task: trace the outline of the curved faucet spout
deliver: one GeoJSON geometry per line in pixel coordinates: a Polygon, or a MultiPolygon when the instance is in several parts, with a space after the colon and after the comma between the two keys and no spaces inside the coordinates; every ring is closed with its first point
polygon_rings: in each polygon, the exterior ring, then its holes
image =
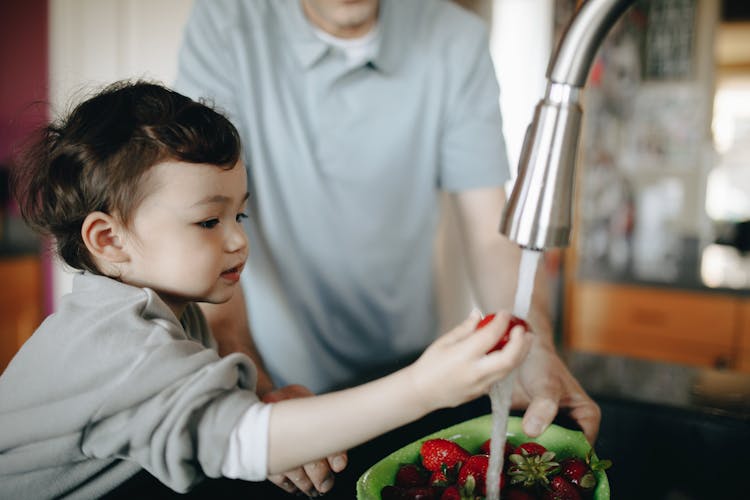
{"type": "Polygon", "coordinates": [[[580,8],[569,24],[548,67],[547,76],[550,82],[569,84],[579,88],[585,85],[594,58],[606,35],[614,24],[636,0],[587,0],[580,8]]]}
{"type": "Polygon", "coordinates": [[[588,0],[579,9],[569,25],[548,68],[548,82],[545,96],[536,106],[533,120],[527,131],[518,166],[518,175],[501,220],[500,232],[523,247],[537,249],[569,245],[577,149],[579,141],[582,113],[580,102],[580,91],[585,84],[595,55],[604,38],[612,26],[634,2],[634,0],[588,0]]]}

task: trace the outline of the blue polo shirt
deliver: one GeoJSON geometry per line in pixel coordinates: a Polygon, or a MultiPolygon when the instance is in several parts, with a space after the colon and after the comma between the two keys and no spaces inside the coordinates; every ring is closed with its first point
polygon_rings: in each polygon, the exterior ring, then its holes
{"type": "Polygon", "coordinates": [[[276,384],[303,383],[317,392],[350,383],[371,369],[417,354],[437,336],[437,317],[433,283],[433,244],[440,210],[439,192],[502,185],[509,175],[501,125],[496,78],[490,58],[486,25],[478,18],[447,0],[381,0],[379,15],[380,44],[371,59],[352,67],[342,52],[317,36],[306,18],[299,0],[197,0],[186,29],[180,53],[177,89],[193,98],[207,98],[228,114],[241,132],[250,190],[250,258],[242,280],[254,339],[276,384]]]}

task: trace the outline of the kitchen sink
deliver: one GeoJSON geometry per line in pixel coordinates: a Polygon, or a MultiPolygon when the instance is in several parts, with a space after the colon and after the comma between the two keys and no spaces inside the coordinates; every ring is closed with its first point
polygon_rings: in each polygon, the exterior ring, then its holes
{"type": "Polygon", "coordinates": [[[750,419],[732,416],[716,411],[705,411],[664,406],[658,404],[606,398],[596,398],[602,410],[602,422],[596,448],[600,457],[613,459],[614,465],[608,472],[613,498],[630,499],[708,500],[748,498],[747,479],[750,444],[750,419]]]}

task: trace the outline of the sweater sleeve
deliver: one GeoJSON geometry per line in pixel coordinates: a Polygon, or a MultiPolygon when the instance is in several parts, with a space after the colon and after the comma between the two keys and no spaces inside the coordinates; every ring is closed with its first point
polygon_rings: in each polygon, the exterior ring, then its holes
{"type": "MultiPolygon", "coordinates": [[[[99,410],[82,436],[82,450],[85,455],[96,458],[116,457],[134,460],[162,482],[177,491],[184,492],[205,477],[220,477],[231,433],[244,414],[255,405],[261,404],[253,390],[255,379],[255,368],[246,356],[237,353],[218,360],[216,353],[192,342],[163,345],[152,351],[126,378],[127,382],[118,388],[120,394],[99,410]],[[130,392],[138,393],[137,389],[165,379],[173,380],[156,393],[138,403],[128,403],[130,392]],[[175,353],[175,351],[195,349],[193,353],[175,353]]],[[[266,455],[266,449],[259,449],[259,453],[266,455]]]]}
{"type": "MultiPolygon", "coordinates": [[[[74,291],[63,299],[58,311],[45,320],[0,377],[0,428],[7,432],[0,432],[0,498],[37,498],[65,496],[94,497],[113,488],[142,468],[176,491],[184,492],[203,478],[221,476],[231,433],[248,409],[261,404],[255,392],[257,373],[250,357],[237,353],[221,358],[214,349],[210,331],[198,307],[191,303],[179,319],[152,290],[129,286],[104,277],[84,273],[74,278],[74,291]]],[[[262,457],[267,456],[265,429],[254,429],[259,442],[246,444],[262,457]]]]}

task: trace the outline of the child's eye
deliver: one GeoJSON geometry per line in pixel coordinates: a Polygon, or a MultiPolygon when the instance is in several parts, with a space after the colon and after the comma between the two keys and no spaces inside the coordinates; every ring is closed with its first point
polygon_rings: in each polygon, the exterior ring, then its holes
{"type": "Polygon", "coordinates": [[[243,213],[238,213],[236,216],[236,220],[237,222],[241,222],[243,219],[247,219],[248,217],[248,215],[246,213],[242,212],[243,213]]]}
{"type": "Polygon", "coordinates": [[[214,219],[210,219],[205,221],[199,222],[198,225],[203,228],[209,229],[213,228],[217,225],[219,224],[219,219],[215,218],[214,219]]]}

